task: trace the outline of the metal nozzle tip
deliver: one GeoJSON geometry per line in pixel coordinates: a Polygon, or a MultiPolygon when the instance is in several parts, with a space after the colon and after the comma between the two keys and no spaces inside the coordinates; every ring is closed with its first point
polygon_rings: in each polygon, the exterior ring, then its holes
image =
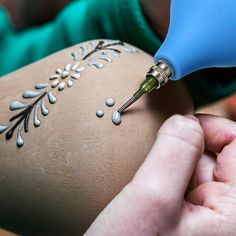
{"type": "Polygon", "coordinates": [[[118,112],[121,113],[134,103],[137,99],[133,96],[133,97],[128,100],[122,107],[118,109],[118,112]]]}

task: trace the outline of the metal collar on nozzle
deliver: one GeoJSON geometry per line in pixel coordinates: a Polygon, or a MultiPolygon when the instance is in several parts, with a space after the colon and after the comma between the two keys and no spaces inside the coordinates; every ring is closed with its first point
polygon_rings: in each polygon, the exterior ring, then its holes
{"type": "Polygon", "coordinates": [[[174,72],[172,68],[167,62],[161,60],[159,61],[158,61],[156,65],[152,66],[146,75],[146,79],[140,86],[139,90],[134,94],[132,98],[127,101],[118,111],[120,113],[124,112],[124,110],[125,110],[140,98],[144,95],[144,94],[149,93],[154,89],[158,89],[166,84],[171,77],[173,76],[174,72]]]}

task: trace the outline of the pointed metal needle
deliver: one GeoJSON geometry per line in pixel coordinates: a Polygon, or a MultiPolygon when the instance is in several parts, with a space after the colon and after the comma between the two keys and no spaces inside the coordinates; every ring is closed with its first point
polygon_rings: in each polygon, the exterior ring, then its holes
{"type": "Polygon", "coordinates": [[[133,96],[132,98],[131,98],[120,108],[118,110],[119,113],[123,113],[124,109],[125,110],[130,106],[136,101],[138,100],[133,96]]]}
{"type": "Polygon", "coordinates": [[[149,71],[146,75],[146,79],[142,82],[138,91],[134,94],[132,98],[131,98],[120,108],[118,110],[119,113],[122,113],[135,102],[145,94],[149,93],[155,89],[158,89],[167,83],[169,79],[173,74],[172,70],[170,68],[165,62],[161,61],[159,61],[155,66],[151,67],[149,71]]]}

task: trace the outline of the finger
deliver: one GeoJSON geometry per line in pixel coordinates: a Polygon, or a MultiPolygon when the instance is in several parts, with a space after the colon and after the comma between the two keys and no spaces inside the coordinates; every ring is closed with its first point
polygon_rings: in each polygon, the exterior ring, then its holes
{"type": "Polygon", "coordinates": [[[214,169],[214,174],[216,181],[223,182],[228,182],[232,184],[236,185],[236,139],[229,144],[230,145],[225,146],[221,152],[218,156],[216,165],[214,169]]]}
{"type": "Polygon", "coordinates": [[[213,210],[217,209],[221,200],[222,200],[222,197],[225,197],[229,191],[230,186],[227,185],[223,183],[215,182],[210,182],[200,185],[189,193],[186,198],[186,200],[190,203],[195,205],[207,207],[213,210]]]}
{"type": "Polygon", "coordinates": [[[199,161],[193,175],[191,179],[191,181],[188,187],[187,192],[188,193],[198,186],[205,183],[209,182],[214,181],[214,169],[216,165],[216,154],[211,152],[205,152],[199,161]]]}
{"type": "Polygon", "coordinates": [[[153,195],[155,195],[159,198],[161,196],[167,199],[173,198],[176,204],[177,198],[182,200],[191,177],[199,159],[203,152],[204,148],[204,138],[202,130],[198,121],[184,117],[179,115],[175,115],[167,120],[159,130],[156,141],[151,150],[147,158],[135,176],[133,181],[142,187],[142,192],[149,192],[153,195]]]}
{"type": "Polygon", "coordinates": [[[185,205],[186,206],[182,213],[181,223],[179,227],[178,228],[178,233],[174,235],[190,235],[189,232],[192,232],[191,236],[192,235],[221,235],[223,235],[219,233],[219,227],[215,227],[221,222],[222,222],[222,215],[218,212],[206,207],[202,207],[196,206],[190,203],[185,205]],[[209,231],[210,228],[210,233],[209,231]]]}
{"type": "Polygon", "coordinates": [[[201,114],[199,114],[195,115],[199,118],[203,131],[205,135],[205,141],[206,149],[213,152],[219,153],[225,145],[228,145],[236,136],[236,123],[227,119],[211,115],[201,114]]]}
{"type": "Polygon", "coordinates": [[[207,153],[204,153],[198,164],[196,169],[196,173],[197,185],[200,185],[205,183],[214,181],[214,174],[213,174],[215,166],[216,166],[216,157],[215,153],[209,152],[205,152],[207,153]]]}

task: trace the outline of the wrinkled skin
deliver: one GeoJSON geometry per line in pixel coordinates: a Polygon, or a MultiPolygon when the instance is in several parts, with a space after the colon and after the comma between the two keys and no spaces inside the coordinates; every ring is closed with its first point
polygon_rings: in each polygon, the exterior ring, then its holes
{"type": "Polygon", "coordinates": [[[156,141],[151,151],[133,179],[108,206],[95,221],[87,233],[87,235],[138,235],[149,236],[153,235],[170,236],[229,236],[236,235],[236,179],[235,175],[236,167],[236,160],[235,156],[236,150],[236,126],[234,122],[218,117],[207,115],[198,115],[199,120],[192,116],[185,117],[181,116],[175,116],[168,119],[161,128],[158,133],[156,141]],[[186,190],[192,176],[192,180],[187,192],[186,190]]]}
{"type": "MultiPolygon", "coordinates": [[[[153,62],[153,58],[140,50],[136,53],[129,53],[118,47],[122,51],[119,57],[112,57],[112,63],[104,62],[104,69],[98,69],[94,66],[87,65],[89,59],[81,62],[80,66],[86,66],[85,70],[71,88],[66,88],[61,92],[56,88],[53,93],[57,96],[57,104],[51,105],[48,101],[46,105],[49,110],[49,115],[45,117],[39,111],[40,127],[35,128],[33,124],[33,114],[31,115],[28,134],[23,133],[24,145],[20,150],[16,145],[16,131],[13,138],[7,141],[4,134],[0,136],[0,190],[0,220],[1,226],[23,235],[34,235],[34,231],[41,235],[71,235],[75,232],[80,236],[86,231],[97,216],[133,177],[136,171],[146,157],[155,140],[157,130],[168,117],[176,113],[181,114],[188,114],[194,112],[190,97],[182,81],[170,82],[161,89],[145,96],[130,107],[124,115],[120,126],[115,126],[111,120],[112,113],[118,109],[135,91],[143,80],[147,70],[153,62]],[[115,98],[116,104],[111,108],[105,106],[105,100],[110,97],[115,98]],[[95,114],[97,109],[103,109],[105,113],[103,119],[98,119],[95,114]]],[[[22,93],[29,89],[33,89],[36,84],[48,82],[51,75],[55,73],[56,68],[63,68],[72,61],[71,53],[80,48],[81,45],[76,45],[71,48],[66,49],[8,75],[1,79],[0,94],[1,105],[0,124],[6,124],[11,116],[18,114],[18,111],[9,111],[9,105],[14,101],[29,102],[22,98],[22,93]]],[[[89,47],[89,43],[83,43],[89,47]]]]}

